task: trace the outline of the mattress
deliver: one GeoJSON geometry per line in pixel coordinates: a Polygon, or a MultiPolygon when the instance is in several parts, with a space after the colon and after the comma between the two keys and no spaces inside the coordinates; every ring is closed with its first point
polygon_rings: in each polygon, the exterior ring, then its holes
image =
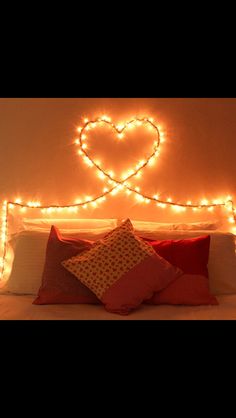
{"type": "Polygon", "coordinates": [[[101,305],[33,305],[34,296],[0,295],[0,319],[5,320],[236,320],[236,294],[233,295],[226,295],[216,296],[219,302],[219,306],[177,306],[163,305],[157,306],[141,305],[138,309],[127,316],[123,316],[107,312],[101,305]]]}

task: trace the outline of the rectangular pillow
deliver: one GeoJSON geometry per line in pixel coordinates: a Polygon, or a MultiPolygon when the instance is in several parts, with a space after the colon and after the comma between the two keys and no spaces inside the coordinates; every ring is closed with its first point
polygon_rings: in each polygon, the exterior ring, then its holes
{"type": "Polygon", "coordinates": [[[182,269],[185,274],[181,276],[165,288],[159,292],[154,294],[152,298],[146,303],[155,304],[170,304],[193,305],[214,305],[218,304],[216,298],[210,294],[209,288],[208,271],[207,267],[209,255],[210,243],[210,235],[193,238],[183,239],[177,240],[151,241],[150,244],[159,255],[163,257],[172,264],[182,269]]]}
{"type": "MultiPolygon", "coordinates": [[[[207,233],[211,236],[208,266],[209,278],[209,286],[211,294],[215,295],[228,294],[232,294],[236,293],[236,267],[235,244],[235,236],[229,232],[210,231],[207,233]]],[[[181,239],[197,237],[206,234],[206,231],[157,231],[155,232],[150,232],[142,233],[142,237],[148,238],[152,240],[162,240],[181,239]]],[[[139,231],[137,234],[140,235],[139,231]]]]}
{"type": "MultiPolygon", "coordinates": [[[[131,220],[132,223],[135,231],[140,233],[144,232],[148,232],[153,233],[156,231],[173,230],[198,230],[214,230],[218,229],[221,225],[221,221],[211,221],[213,220],[198,222],[191,222],[167,223],[161,222],[147,221],[131,220]]],[[[118,220],[118,222],[122,222],[120,221],[118,220]]]]}
{"type": "MultiPolygon", "coordinates": [[[[49,236],[49,232],[47,231],[22,231],[13,235],[13,236],[9,243],[13,251],[11,266],[9,266],[10,271],[10,276],[4,274],[5,285],[1,291],[1,293],[8,292],[19,294],[28,294],[37,295],[41,283],[45,260],[46,249],[49,236]]],[[[101,229],[79,230],[70,230],[63,234],[66,237],[73,237],[92,241],[103,238],[110,230],[109,228],[99,228],[101,229]]]]}
{"type": "Polygon", "coordinates": [[[39,290],[37,297],[33,303],[38,305],[43,304],[71,304],[80,303],[95,304],[100,303],[95,294],[78,280],[68,270],[64,269],[61,263],[64,259],[80,254],[84,251],[90,249],[94,245],[92,241],[83,240],[76,238],[63,238],[56,227],[52,226],[47,244],[46,257],[42,279],[42,283],[39,290]]]}
{"type": "Polygon", "coordinates": [[[77,219],[69,218],[55,218],[23,218],[22,220],[23,230],[38,230],[45,229],[50,231],[52,225],[56,226],[62,230],[73,230],[75,229],[80,230],[80,229],[88,231],[92,229],[103,229],[105,228],[114,229],[117,225],[116,219],[85,219],[75,218],[77,219]]]}
{"type": "Polygon", "coordinates": [[[92,219],[80,218],[78,214],[73,213],[69,214],[70,217],[68,218],[68,213],[63,215],[64,214],[53,213],[49,216],[42,214],[40,209],[34,208],[27,208],[27,217],[16,208],[9,213],[8,231],[10,235],[17,233],[23,230],[38,231],[46,230],[49,232],[52,225],[54,225],[62,230],[62,229],[66,230],[81,229],[86,229],[88,230],[93,229],[102,228],[114,229],[117,225],[116,219],[92,219]]]}
{"type": "Polygon", "coordinates": [[[128,220],[122,224],[97,243],[90,249],[79,255],[70,258],[62,262],[63,266],[94,292],[104,305],[106,310],[116,313],[126,315],[141,304],[144,300],[149,298],[156,292],[164,288],[183,273],[178,267],[173,266],[167,261],[158,255],[152,247],[143,240],[136,236],[132,230],[130,221],[128,220]]]}

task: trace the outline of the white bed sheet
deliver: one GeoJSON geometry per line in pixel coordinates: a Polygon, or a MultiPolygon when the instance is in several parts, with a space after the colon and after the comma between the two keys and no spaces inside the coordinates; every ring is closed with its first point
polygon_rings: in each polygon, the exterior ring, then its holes
{"type": "Polygon", "coordinates": [[[232,295],[226,295],[218,296],[219,306],[199,306],[195,307],[183,306],[174,306],[166,305],[156,306],[142,305],[138,309],[127,316],[123,316],[106,312],[102,306],[96,305],[33,305],[34,296],[0,295],[0,319],[5,320],[236,320],[236,294],[232,295]]]}

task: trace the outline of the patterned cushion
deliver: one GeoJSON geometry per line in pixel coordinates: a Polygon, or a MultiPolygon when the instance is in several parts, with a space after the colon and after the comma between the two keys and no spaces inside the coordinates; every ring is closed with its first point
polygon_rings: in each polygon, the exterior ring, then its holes
{"type": "Polygon", "coordinates": [[[75,256],[62,262],[62,265],[78,278],[81,282],[91,289],[104,304],[107,310],[123,314],[127,314],[131,310],[137,307],[149,295],[164,288],[183,272],[180,269],[171,265],[168,261],[157,255],[155,251],[150,245],[134,234],[131,221],[127,220],[111,232],[109,232],[105,238],[99,241],[89,250],[80,255],[75,256]]]}

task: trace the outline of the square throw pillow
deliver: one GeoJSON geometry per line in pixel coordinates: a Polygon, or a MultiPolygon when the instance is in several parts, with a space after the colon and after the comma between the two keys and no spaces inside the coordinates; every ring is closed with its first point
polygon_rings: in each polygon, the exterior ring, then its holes
{"type": "Polygon", "coordinates": [[[154,292],[158,292],[182,274],[182,270],[173,266],[167,261],[156,253],[152,246],[134,234],[131,221],[127,220],[112,232],[108,233],[106,237],[95,244],[92,248],[85,252],[62,262],[63,266],[77,277],[80,281],[94,292],[104,305],[106,310],[120,314],[127,314],[131,311],[136,308],[146,299],[151,298],[154,292]]]}
{"type": "Polygon", "coordinates": [[[94,245],[92,241],[83,240],[75,238],[62,238],[58,230],[55,226],[52,226],[47,245],[46,252],[46,258],[42,278],[42,283],[39,289],[37,298],[34,300],[33,304],[39,305],[44,304],[75,304],[79,303],[83,304],[96,304],[101,303],[93,292],[79,281],[69,271],[64,269],[61,264],[61,261],[68,257],[71,257],[81,253],[86,250],[90,249],[94,245]]]}
{"type": "Polygon", "coordinates": [[[159,255],[163,257],[172,264],[182,269],[185,274],[177,278],[174,282],[170,283],[167,287],[159,292],[154,294],[152,298],[145,302],[149,304],[162,304],[185,305],[217,305],[218,303],[217,299],[210,294],[209,285],[207,264],[208,264],[210,241],[210,235],[195,238],[175,240],[151,241],[146,239],[159,255]]]}

